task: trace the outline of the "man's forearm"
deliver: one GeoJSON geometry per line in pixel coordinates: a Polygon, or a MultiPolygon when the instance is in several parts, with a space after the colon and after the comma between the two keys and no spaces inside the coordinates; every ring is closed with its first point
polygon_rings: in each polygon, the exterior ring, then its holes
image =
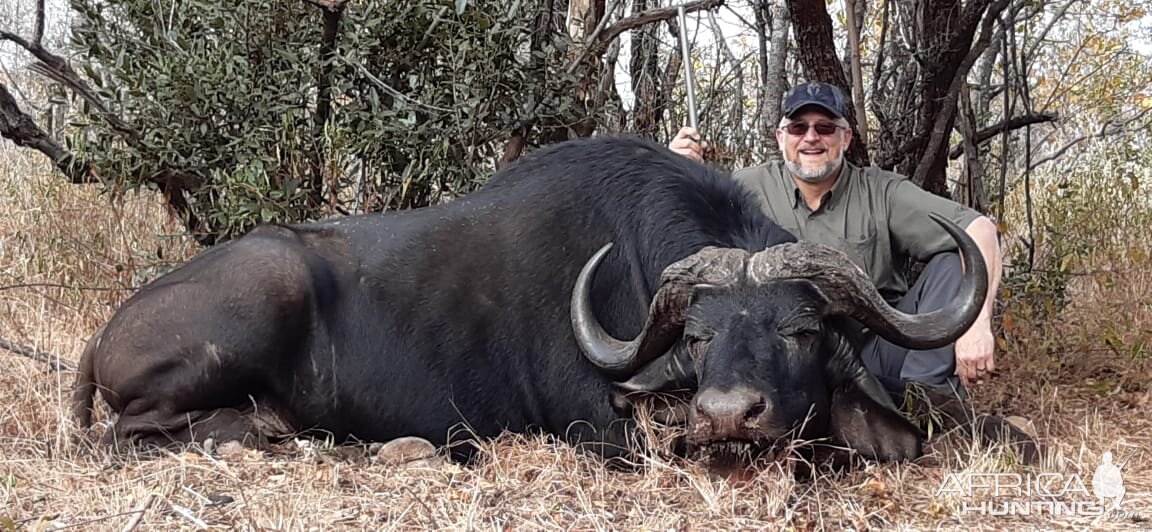
{"type": "Polygon", "coordinates": [[[967,233],[973,238],[980,250],[987,266],[988,276],[988,293],[977,322],[990,322],[1002,272],[1002,261],[996,226],[991,220],[982,216],[972,221],[966,229],[967,233]]]}

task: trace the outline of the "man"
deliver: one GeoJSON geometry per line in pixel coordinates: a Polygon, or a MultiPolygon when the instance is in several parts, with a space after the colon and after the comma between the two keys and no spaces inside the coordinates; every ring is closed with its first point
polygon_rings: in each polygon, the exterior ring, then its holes
{"type": "MultiPolygon", "coordinates": [[[[893,394],[902,395],[905,381],[914,381],[964,397],[966,389],[984,380],[995,368],[991,315],[1001,272],[1001,259],[995,224],[974,210],[927,192],[903,176],[875,168],[863,169],[845,161],[844,154],[852,140],[843,93],[835,86],[811,81],[794,87],[785,95],[782,118],[775,135],[784,159],[736,171],[733,177],[757,196],[766,214],[799,238],[825,244],[847,253],[870,277],[882,295],[903,312],[922,313],[940,308],[956,294],[963,269],[954,243],[940,227],[928,219],[928,212],[937,212],[965,228],[979,246],[990,271],[988,296],[978,320],[955,344],[934,350],[909,352],[871,334],[867,336],[861,354],[866,365],[893,394]],[[915,284],[909,288],[903,274],[904,267],[912,260],[928,262],[915,284]]],[[[706,146],[693,128],[684,127],[669,144],[669,149],[699,161],[706,146]]]]}

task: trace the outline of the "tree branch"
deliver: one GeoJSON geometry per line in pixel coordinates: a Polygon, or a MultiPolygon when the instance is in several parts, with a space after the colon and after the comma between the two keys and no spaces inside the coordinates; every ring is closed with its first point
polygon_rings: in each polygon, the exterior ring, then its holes
{"type": "MultiPolygon", "coordinates": [[[[1033,41],[1024,54],[1025,57],[1034,57],[1040,45],[1046,42],[1047,37],[1050,32],[1058,23],[1062,21],[1069,10],[1074,5],[1081,5],[1081,0],[1068,0],[1057,7],[1056,11],[1051,15],[1043,28],[1031,37],[1033,41]]],[[[1049,3],[1036,3],[1029,19],[1031,19],[1049,3]]]]}
{"type": "MultiPolygon", "coordinates": [[[[20,107],[4,85],[0,84],[0,134],[20,146],[35,149],[46,155],[66,177],[76,184],[101,182],[92,164],[80,161],[73,154],[40,128],[20,107]]],[[[85,80],[61,57],[43,48],[38,40],[30,42],[11,32],[0,31],[0,40],[9,40],[31,53],[39,61],[29,66],[31,70],[67,87],[93,105],[103,120],[132,146],[143,151],[148,151],[137,129],[112,112],[85,80]]],[[[203,227],[184,196],[184,192],[198,187],[204,179],[193,171],[170,169],[142,178],[157,185],[169,206],[183,221],[186,227],[202,245],[211,245],[216,238],[203,227]]]]}
{"type": "Polygon", "coordinates": [[[100,117],[115,131],[125,137],[128,142],[137,147],[142,147],[139,141],[140,135],[136,129],[110,110],[100,97],[83,81],[71,67],[64,63],[57,65],[44,61],[29,65],[29,70],[41,75],[66,87],[83,98],[96,108],[100,117]]]}
{"type": "MultiPolygon", "coordinates": [[[[12,141],[18,146],[34,149],[48,157],[62,174],[74,184],[89,184],[102,182],[93,164],[79,159],[44,131],[22,110],[4,85],[0,82],[0,135],[12,141]]],[[[200,244],[210,246],[217,238],[204,228],[184,196],[184,191],[196,188],[202,181],[202,177],[192,172],[173,170],[167,170],[148,176],[143,176],[143,180],[156,183],[166,202],[200,244]]]]}
{"type": "Polygon", "coordinates": [[[34,48],[33,44],[19,36],[10,32],[4,31],[0,31],[0,40],[6,40],[14,43],[22,48],[30,51],[34,48]]]}
{"type": "MultiPolygon", "coordinates": [[[[1060,117],[1058,113],[1040,113],[1036,114],[1020,116],[1001,121],[997,123],[977,131],[972,141],[974,145],[978,146],[991,139],[1002,132],[1011,131],[1030,125],[1042,123],[1059,121],[1060,117]]],[[[948,158],[953,160],[958,158],[964,154],[964,145],[960,144],[950,150],[948,158]]]]}
{"type": "Polygon", "coordinates": [[[45,0],[37,0],[36,17],[34,29],[33,42],[35,46],[41,48],[45,29],[45,0]]]}
{"type": "Polygon", "coordinates": [[[1070,141],[1058,149],[1053,151],[1043,158],[1033,162],[1027,169],[1031,170],[1057,159],[1064,155],[1068,150],[1086,140],[1093,138],[1102,138],[1113,134],[1143,132],[1150,124],[1137,122],[1148,115],[1152,114],[1152,110],[1146,109],[1120,123],[1108,121],[1101,125],[1100,129],[1094,133],[1081,135],[1070,141]],[[1137,123],[1134,127],[1130,125],[1137,123]]]}
{"type": "Polygon", "coordinates": [[[722,60],[727,63],[732,73],[736,87],[733,100],[734,112],[732,123],[737,124],[742,124],[743,94],[743,77],[742,61],[736,57],[728,43],[725,39],[723,31],[712,12],[708,12],[708,18],[709,26],[715,37],[717,49],[722,60]]]}
{"type": "Polygon", "coordinates": [[[19,344],[0,338],[0,348],[31,359],[40,362],[52,365],[56,371],[75,371],[75,367],[70,364],[59,357],[30,347],[19,344]]]}
{"type": "Polygon", "coordinates": [[[134,138],[139,137],[138,132],[113,113],[109,109],[103,101],[67,62],[61,57],[47,50],[37,41],[30,42],[17,35],[10,32],[0,31],[0,40],[8,40],[23,48],[35,57],[40,62],[30,65],[30,70],[45,76],[70,88],[98,109],[103,117],[116,131],[134,138]]]}
{"type": "Polygon", "coordinates": [[[0,84],[0,135],[12,141],[18,146],[30,148],[40,152],[47,156],[72,183],[79,184],[101,182],[89,164],[77,161],[71,152],[61,145],[36,124],[34,120],[22,110],[15,99],[4,84],[0,84]]]}
{"type": "MultiPolygon", "coordinates": [[[[612,41],[622,33],[651,23],[667,20],[677,16],[678,12],[678,7],[667,7],[655,8],[624,18],[611,26],[605,26],[607,18],[615,9],[617,1],[612,7],[606,10],[605,15],[596,29],[589,38],[585,46],[572,62],[568,65],[567,72],[571,75],[589,55],[602,53],[612,41]]],[[[715,8],[724,5],[725,0],[698,0],[683,4],[684,10],[688,13],[715,8]]]]}

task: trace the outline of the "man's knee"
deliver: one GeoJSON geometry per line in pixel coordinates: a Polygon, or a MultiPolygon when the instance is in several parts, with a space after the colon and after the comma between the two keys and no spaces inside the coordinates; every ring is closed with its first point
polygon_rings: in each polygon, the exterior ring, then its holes
{"type": "Polygon", "coordinates": [[[951,301],[959,291],[963,277],[963,266],[959,254],[955,252],[942,252],[933,256],[925,266],[909,294],[915,294],[917,300],[914,309],[914,313],[926,313],[943,307],[951,301]]]}
{"type": "Polygon", "coordinates": [[[953,251],[936,253],[927,263],[921,274],[921,278],[930,278],[955,279],[958,281],[963,277],[963,264],[959,253],[953,251]]]}

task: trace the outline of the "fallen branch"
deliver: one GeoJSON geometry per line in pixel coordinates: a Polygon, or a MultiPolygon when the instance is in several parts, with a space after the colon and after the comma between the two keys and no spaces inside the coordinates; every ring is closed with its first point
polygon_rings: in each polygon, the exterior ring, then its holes
{"type": "Polygon", "coordinates": [[[208,528],[208,525],[194,514],[190,509],[184,507],[173,503],[169,503],[172,510],[194,524],[201,529],[208,528]]]}
{"type": "Polygon", "coordinates": [[[156,498],[156,494],[152,492],[143,504],[134,510],[135,514],[126,526],[122,530],[122,532],[131,532],[138,526],[146,512],[156,498]]]}
{"type": "Polygon", "coordinates": [[[59,372],[74,372],[76,369],[73,365],[63,360],[58,356],[0,338],[0,348],[52,366],[59,372]]]}
{"type": "Polygon", "coordinates": [[[55,288],[85,291],[135,291],[141,287],[126,286],[122,287],[79,286],[57,283],[19,283],[10,285],[0,285],[0,292],[9,290],[31,288],[55,288]]]}

